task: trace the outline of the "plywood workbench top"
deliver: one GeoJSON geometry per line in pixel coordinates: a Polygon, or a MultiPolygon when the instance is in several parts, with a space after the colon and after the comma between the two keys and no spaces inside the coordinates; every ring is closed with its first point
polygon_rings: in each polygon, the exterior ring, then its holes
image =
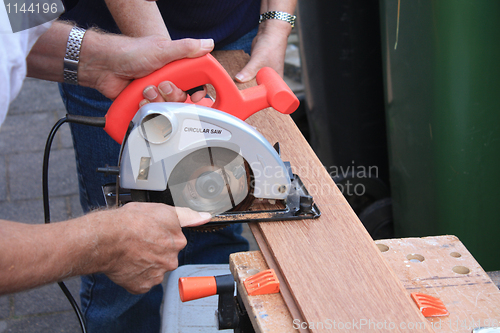
{"type": "MultiPolygon", "coordinates": [[[[481,327],[500,326],[500,291],[460,241],[455,236],[441,236],[439,237],[393,239],[376,241],[384,257],[405,287],[408,294],[412,292],[421,292],[441,299],[449,312],[449,316],[424,319],[421,323],[406,321],[399,323],[385,321],[386,331],[395,331],[394,327],[402,325],[416,332],[421,332],[426,327],[430,327],[436,332],[450,332],[470,333],[473,328],[481,327]]],[[[230,268],[238,283],[238,288],[254,326],[257,332],[290,332],[301,325],[309,328],[316,325],[312,330],[321,330],[320,324],[326,329],[337,330],[351,330],[338,320],[334,317],[315,322],[307,323],[299,321],[289,312],[281,294],[254,296],[248,296],[242,285],[243,280],[257,272],[269,268],[260,251],[231,254],[230,268]]],[[[361,320],[356,323],[364,331],[368,332],[383,324],[361,320]]],[[[392,305],[379,303],[385,308],[392,305]]],[[[310,284],[304,284],[302,288],[307,289],[310,284]]],[[[350,326],[354,325],[357,321],[351,321],[350,326]]],[[[357,301],[362,304],[363,299],[357,301]]]]}

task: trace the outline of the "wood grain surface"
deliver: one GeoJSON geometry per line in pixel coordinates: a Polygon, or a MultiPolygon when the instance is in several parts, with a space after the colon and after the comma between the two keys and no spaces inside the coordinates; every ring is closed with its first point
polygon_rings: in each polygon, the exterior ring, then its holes
{"type": "Polygon", "coordinates": [[[381,240],[376,242],[381,248],[383,257],[387,260],[408,292],[421,292],[441,299],[450,313],[450,316],[427,319],[436,332],[454,332],[469,333],[474,328],[481,327],[500,326],[500,291],[490,278],[458,238],[454,236],[440,236],[438,237],[412,238],[381,240]]]}
{"type": "MultiPolygon", "coordinates": [[[[407,323],[425,322],[425,319],[415,307],[411,299],[359,220],[346,201],[319,160],[290,117],[279,113],[271,109],[266,109],[250,117],[247,122],[258,129],[272,145],[279,140],[282,150],[282,160],[291,162],[294,173],[299,174],[307,189],[313,196],[322,213],[320,219],[295,222],[282,222],[262,223],[258,225],[265,243],[258,246],[267,246],[284,278],[282,282],[287,284],[307,326],[313,332],[331,331],[324,326],[328,323],[335,323],[337,329],[348,331],[371,332],[387,332],[389,324],[392,332],[416,332],[407,328],[407,323]]],[[[249,59],[243,52],[232,51],[214,53],[221,63],[233,77],[249,59]]],[[[426,327],[419,332],[432,332],[431,327],[426,327]]]]}

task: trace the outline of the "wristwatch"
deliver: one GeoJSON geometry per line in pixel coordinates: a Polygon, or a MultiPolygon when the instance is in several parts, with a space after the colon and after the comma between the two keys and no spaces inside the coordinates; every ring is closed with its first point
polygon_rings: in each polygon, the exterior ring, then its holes
{"type": "Polygon", "coordinates": [[[74,26],[69,35],[66,48],[66,53],[64,59],[64,70],[63,75],[65,83],[76,85],[78,84],[78,66],[79,62],[81,45],[86,31],[85,29],[74,26]]]}
{"type": "Polygon", "coordinates": [[[285,12],[277,11],[270,11],[260,15],[259,23],[260,23],[265,20],[270,19],[276,19],[285,21],[291,24],[292,28],[294,28],[296,16],[285,12]]]}

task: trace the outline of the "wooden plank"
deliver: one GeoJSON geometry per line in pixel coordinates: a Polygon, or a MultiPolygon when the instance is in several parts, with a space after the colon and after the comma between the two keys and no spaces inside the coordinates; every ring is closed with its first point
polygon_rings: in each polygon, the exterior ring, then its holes
{"type": "MultiPolygon", "coordinates": [[[[296,304],[312,332],[327,331],[318,327],[328,321],[335,321],[337,328],[341,326],[352,331],[367,331],[367,326],[358,326],[364,323],[371,323],[370,332],[387,332],[387,324],[394,325],[393,332],[411,331],[399,327],[405,323],[426,321],[414,306],[412,301],[395,274],[383,258],[367,232],[338,189],[327,172],[289,116],[268,109],[251,116],[246,122],[258,129],[272,144],[279,141],[281,145],[283,160],[291,162],[293,170],[300,176],[322,212],[322,217],[316,220],[308,220],[297,222],[276,222],[259,224],[264,240],[281,272],[292,293],[296,304]]],[[[226,52],[217,54],[217,58],[231,75],[236,74],[249,59],[243,53],[226,52]]],[[[427,327],[420,332],[433,332],[427,327]]]]}
{"type": "Polygon", "coordinates": [[[456,236],[441,236],[439,237],[413,238],[382,240],[375,242],[384,250],[383,254],[408,292],[421,292],[441,299],[451,314],[447,317],[433,318],[428,320],[436,331],[470,333],[474,327],[500,326],[500,291],[482,268],[456,236]]]}

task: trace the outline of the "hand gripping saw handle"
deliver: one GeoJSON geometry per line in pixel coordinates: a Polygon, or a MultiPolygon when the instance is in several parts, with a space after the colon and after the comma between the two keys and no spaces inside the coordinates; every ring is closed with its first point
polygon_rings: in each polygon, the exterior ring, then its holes
{"type": "Polygon", "coordinates": [[[178,60],[168,64],[162,68],[145,77],[135,80],[126,87],[113,103],[106,114],[106,123],[104,129],[118,143],[122,143],[130,122],[138,110],[140,102],[143,98],[143,90],[149,85],[156,85],[166,80],[173,82],[177,87],[185,91],[206,84],[210,84],[215,88],[217,96],[215,101],[210,107],[223,111],[244,120],[256,112],[268,107],[272,107],[282,113],[289,114],[295,111],[299,105],[299,101],[280,76],[272,68],[264,67],[258,72],[256,78],[258,85],[240,91],[232,79],[216,59],[212,55],[208,54],[201,57],[178,60]]]}

